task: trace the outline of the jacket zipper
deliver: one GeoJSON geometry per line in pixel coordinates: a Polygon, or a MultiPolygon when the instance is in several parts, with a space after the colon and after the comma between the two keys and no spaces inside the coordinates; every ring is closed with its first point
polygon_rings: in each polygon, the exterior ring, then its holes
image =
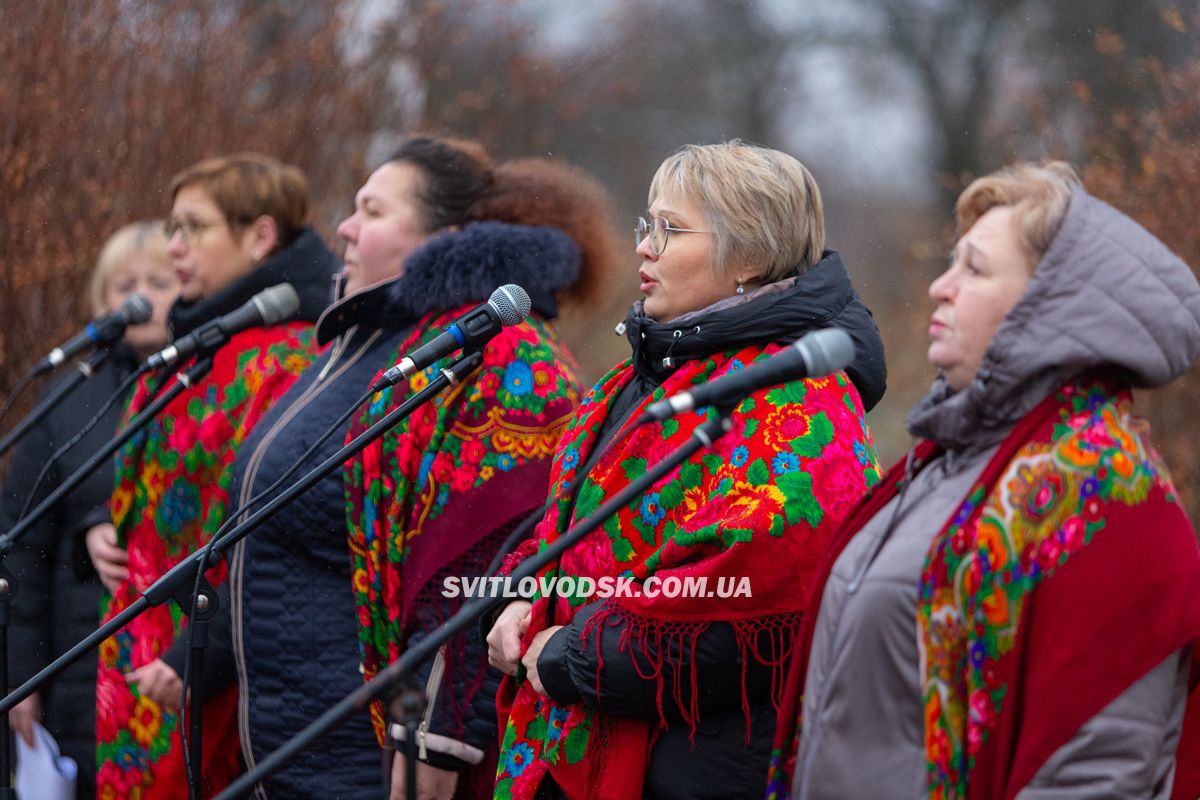
{"type": "MultiPolygon", "coordinates": [[[[334,371],[332,367],[345,353],[356,330],[353,326],[337,340],[329,360],[313,383],[264,436],[250,459],[243,479],[238,501],[240,506],[251,498],[258,471],[270,445],[296,416],[348,369],[358,362],[382,334],[378,329],[371,334],[361,347],[334,371]]],[[[245,540],[236,544],[229,571],[232,624],[232,640],[239,685],[239,705],[238,724],[244,758],[248,769],[253,769],[256,764],[250,739],[247,685],[248,679],[241,625],[242,611],[242,575],[244,568],[245,540]]],[[[262,800],[268,800],[262,785],[255,786],[255,795],[262,800]]]]}

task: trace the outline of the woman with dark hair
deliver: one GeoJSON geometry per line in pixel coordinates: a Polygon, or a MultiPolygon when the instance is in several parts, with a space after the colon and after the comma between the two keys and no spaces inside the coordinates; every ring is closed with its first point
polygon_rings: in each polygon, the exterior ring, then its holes
{"type": "MultiPolygon", "coordinates": [[[[232,639],[239,685],[243,760],[250,767],[434,629],[462,603],[442,597],[444,575],[481,575],[507,533],[545,500],[551,453],[579,395],[571,358],[552,329],[558,298],[607,267],[608,207],[595,180],[557,164],[492,166],[478,145],[435,138],[413,138],[371,174],[356,196],[354,212],[337,227],[346,244],[341,297],[321,315],[316,334],[325,351],[250,436],[235,465],[232,492],[241,503],[274,482],[385,370],[507,282],[526,287],[534,305],[529,318],[500,332],[483,350],[483,364],[465,383],[441,395],[272,518],[239,545],[231,560],[232,631],[212,633],[232,639]],[[555,207],[529,207],[521,198],[536,191],[557,193],[555,207]],[[510,179],[526,181],[521,192],[509,192],[510,179]]],[[[480,797],[489,794],[494,774],[496,676],[489,674],[478,634],[458,637],[416,672],[431,701],[419,730],[389,729],[382,705],[336,729],[259,787],[260,797],[377,798],[385,788],[380,749],[401,796],[404,760],[392,752],[393,738],[417,737],[421,761],[418,770],[420,797],[480,797]]],[[[431,380],[440,363],[377,395],[301,466],[313,466],[431,380]]]]}
{"type": "MultiPolygon", "coordinates": [[[[100,252],[88,286],[94,316],[115,311],[134,293],[149,299],[153,310],[149,322],[127,328],[122,341],[112,346],[107,361],[32,429],[14,452],[0,502],[0,529],[12,528],[48,458],[77,434],[137,367],[138,362],[167,344],[167,314],[178,293],[179,283],[171,267],[161,221],[141,221],[124,226],[110,237],[100,252]]],[[[10,684],[17,687],[96,629],[96,612],[109,576],[97,576],[80,544],[84,531],[108,518],[108,503],[114,482],[111,464],[98,468],[19,541],[4,562],[18,580],[9,630],[10,684]]],[[[34,722],[43,723],[66,755],[78,763],[76,790],[79,799],[95,796],[95,664],[81,659],[44,688],[17,705],[11,713],[13,729],[32,745],[34,722]]],[[[121,404],[115,402],[87,434],[51,468],[37,489],[39,502],[113,436],[120,418],[121,404]]],[[[46,395],[64,379],[48,385],[46,395]]]]}
{"type": "Polygon", "coordinates": [[[650,183],[648,219],[638,219],[637,240],[642,294],[622,326],[632,355],[611,369],[582,401],[554,459],[550,500],[536,536],[522,545],[507,567],[547,546],[688,439],[712,412],[707,409],[637,426],[647,404],[770,357],[812,330],[842,326],[857,343],[857,356],[846,371],[755,391],[731,412],[732,431],[707,450],[694,454],[541,572],[545,578],[629,579],[631,590],[605,597],[550,593],[506,606],[487,637],[491,662],[507,674],[500,699],[507,708],[495,794],[499,798],[745,798],[759,796],[775,721],[781,672],[805,609],[805,570],[816,562],[836,526],[878,475],[865,413],[884,394],[885,371],[879,334],[837,254],[826,249],[821,193],[808,169],[786,153],[736,142],[682,148],[664,161],[650,183]],[[708,588],[692,595],[654,592],[673,580],[708,588]],[[721,581],[734,581],[739,588],[717,594],[721,581]]]}
{"type": "Polygon", "coordinates": [[[785,701],[768,796],[810,799],[866,797],[1004,799],[1169,798],[1188,685],[1189,650],[1200,636],[1200,548],[1145,424],[1131,414],[1132,387],[1159,387],[1183,374],[1200,350],[1200,286],[1188,266],[1132,219],[1087,193],[1068,164],[1016,164],[972,182],[957,200],[959,238],[948,269],[928,287],[933,304],[928,359],[939,371],[931,390],[908,415],[909,431],[922,439],[843,525],[813,583],[814,611],[806,622],[785,701]]]}
{"type": "MultiPolygon", "coordinates": [[[[259,291],[282,282],[292,283],[300,297],[299,319],[275,325],[254,327],[237,334],[214,354],[210,373],[181,393],[118,454],[116,487],[111,500],[112,524],[95,526],[87,535],[87,546],[98,572],[113,582],[113,594],[104,619],[114,618],[164,573],[208,541],[225,519],[229,503],[230,466],[246,436],[315,356],[312,325],[326,302],[336,260],[305,222],[308,184],[299,170],[264,156],[250,153],[205,160],[176,175],[171,185],[172,209],[167,225],[168,251],[181,285],[180,298],[171,309],[168,323],[175,339],[244,304],[259,291]]],[[[180,672],[160,658],[185,625],[182,609],[170,602],[144,613],[100,646],[96,727],[99,795],[105,797],[177,798],[187,793],[179,728],[180,672]]],[[[207,695],[204,730],[203,789],[206,796],[222,788],[238,771],[233,691],[207,695]]],[[[126,417],[146,407],[161,379],[151,374],[136,386],[126,417]]]]}

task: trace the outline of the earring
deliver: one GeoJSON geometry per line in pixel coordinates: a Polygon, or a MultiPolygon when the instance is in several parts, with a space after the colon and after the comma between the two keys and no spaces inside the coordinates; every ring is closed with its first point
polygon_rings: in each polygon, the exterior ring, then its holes
{"type": "Polygon", "coordinates": [[[745,288],[743,284],[743,281],[740,277],[737,282],[736,294],[743,295],[745,291],[745,288]]]}

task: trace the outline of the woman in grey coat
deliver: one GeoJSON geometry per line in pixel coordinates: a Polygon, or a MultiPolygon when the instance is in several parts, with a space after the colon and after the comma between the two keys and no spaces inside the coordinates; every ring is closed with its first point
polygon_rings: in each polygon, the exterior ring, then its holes
{"type": "Polygon", "coordinates": [[[1138,224],[1085,192],[1069,165],[1017,165],[975,181],[957,201],[960,236],[949,269],[932,283],[929,361],[940,370],[931,390],[908,416],[909,432],[922,440],[850,517],[821,571],[803,633],[809,646],[792,671],[767,793],[774,798],[1021,798],[1169,797],[1183,716],[1191,645],[1200,635],[1200,548],[1144,424],[1130,416],[1130,387],[1162,386],[1184,372],[1200,349],[1200,287],[1188,267],[1138,224]]]}

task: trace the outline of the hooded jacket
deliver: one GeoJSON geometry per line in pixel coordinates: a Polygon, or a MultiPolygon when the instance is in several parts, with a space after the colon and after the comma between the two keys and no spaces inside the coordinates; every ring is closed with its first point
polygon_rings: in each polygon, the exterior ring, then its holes
{"type": "MultiPolygon", "coordinates": [[[[1133,386],[1158,387],[1183,373],[1200,350],[1200,288],[1190,270],[1159,241],[1122,213],[1076,189],[1063,222],[1023,294],[997,330],[972,383],[954,393],[941,375],[907,418],[910,432],[944,449],[904,482],[902,490],[854,534],[834,561],[821,593],[803,689],[802,729],[790,797],[808,799],[879,795],[915,798],[927,796],[926,749],[918,674],[917,586],[933,537],[943,528],[1010,431],[1044,399],[1067,381],[1101,370],[1133,386]]],[[[1016,796],[1028,800],[1044,797],[1167,796],[1186,685],[1186,653],[1173,653],[1092,718],[1048,758],[1016,796]]]]}

